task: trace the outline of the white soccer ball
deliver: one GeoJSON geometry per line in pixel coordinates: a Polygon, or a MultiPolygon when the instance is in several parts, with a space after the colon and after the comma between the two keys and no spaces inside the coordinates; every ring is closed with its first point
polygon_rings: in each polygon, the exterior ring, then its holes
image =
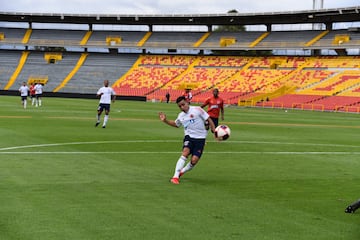
{"type": "Polygon", "coordinates": [[[231,132],[230,128],[226,125],[220,125],[216,127],[215,132],[215,137],[220,141],[226,140],[230,137],[231,133],[231,132]]]}

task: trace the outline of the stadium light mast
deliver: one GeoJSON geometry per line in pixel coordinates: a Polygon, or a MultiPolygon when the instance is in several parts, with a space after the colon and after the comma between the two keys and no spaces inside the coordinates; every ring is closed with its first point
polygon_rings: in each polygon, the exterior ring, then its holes
{"type": "Polygon", "coordinates": [[[313,10],[318,9],[323,9],[324,1],[325,0],[313,0],[313,10]]]}
{"type": "MultiPolygon", "coordinates": [[[[313,0],[313,10],[319,9],[323,9],[324,4],[324,0],[313,0]]],[[[320,24],[317,24],[313,23],[312,28],[314,30],[321,30],[322,28],[322,24],[318,23],[320,24]]]]}

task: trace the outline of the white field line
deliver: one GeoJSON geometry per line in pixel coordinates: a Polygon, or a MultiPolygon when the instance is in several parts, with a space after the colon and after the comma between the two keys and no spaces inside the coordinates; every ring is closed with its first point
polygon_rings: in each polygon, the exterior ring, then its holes
{"type": "MultiPolygon", "coordinates": [[[[158,154],[162,153],[171,154],[178,154],[178,151],[174,152],[164,151],[109,151],[105,152],[93,151],[94,152],[88,151],[39,151],[40,148],[53,147],[71,145],[105,144],[124,143],[128,144],[131,143],[165,143],[174,142],[178,143],[178,140],[123,140],[117,141],[105,141],[83,142],[51,143],[53,144],[39,144],[18,146],[6,147],[0,148],[0,154],[27,154],[31,153],[44,154],[120,154],[158,154]],[[32,148],[37,150],[30,152],[28,151],[23,151],[19,152],[18,150],[29,149],[32,148]]],[[[336,151],[305,151],[300,152],[278,151],[280,152],[272,151],[268,151],[264,152],[258,151],[215,151],[217,152],[206,151],[206,153],[213,154],[275,154],[279,155],[282,154],[311,155],[327,155],[331,154],[342,155],[359,155],[360,152],[336,151]]],[[[211,143],[222,144],[253,144],[288,145],[316,146],[331,147],[331,148],[335,147],[360,148],[359,146],[350,145],[332,144],[324,144],[302,143],[280,142],[252,141],[229,141],[223,142],[207,141],[211,143]]]]}
{"type": "MultiPolygon", "coordinates": [[[[139,154],[179,154],[179,151],[173,152],[163,151],[165,152],[153,151],[136,151],[132,152],[126,151],[113,152],[115,151],[107,152],[81,152],[77,151],[71,152],[62,152],[56,151],[52,152],[48,151],[41,152],[35,151],[37,152],[0,152],[0,155],[13,155],[32,154],[36,153],[37,154],[47,154],[51,155],[58,154],[58,155],[63,154],[63,155],[80,154],[86,155],[87,154],[139,154]]],[[[325,152],[327,151],[321,152],[262,152],[257,151],[255,152],[249,151],[229,152],[211,152],[207,151],[206,154],[244,154],[242,155],[251,154],[258,154],[281,155],[360,155],[360,152],[325,152]]]]}

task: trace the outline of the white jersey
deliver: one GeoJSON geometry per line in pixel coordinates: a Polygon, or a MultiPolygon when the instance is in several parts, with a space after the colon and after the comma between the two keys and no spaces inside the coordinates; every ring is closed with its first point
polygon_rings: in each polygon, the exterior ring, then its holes
{"type": "Polygon", "coordinates": [[[40,84],[36,84],[35,87],[35,94],[42,94],[43,92],[43,86],[40,84]]]}
{"type": "Polygon", "coordinates": [[[184,134],[196,139],[205,139],[207,135],[207,131],[205,127],[205,122],[209,117],[208,113],[203,109],[201,107],[195,106],[190,106],[188,111],[187,113],[183,112],[180,112],[175,122],[178,127],[183,126],[184,128],[184,134]]]}
{"type": "Polygon", "coordinates": [[[115,91],[110,87],[104,87],[106,86],[102,87],[98,90],[97,95],[100,95],[102,92],[102,95],[101,95],[99,103],[107,104],[111,104],[111,97],[112,95],[116,95],[115,91]]]}
{"type": "Polygon", "coordinates": [[[20,94],[25,97],[26,96],[28,96],[28,92],[29,90],[28,86],[21,86],[19,90],[20,94]]]}

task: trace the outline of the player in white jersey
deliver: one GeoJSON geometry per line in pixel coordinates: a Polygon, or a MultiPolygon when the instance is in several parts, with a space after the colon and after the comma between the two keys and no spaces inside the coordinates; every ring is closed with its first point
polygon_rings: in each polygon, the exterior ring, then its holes
{"type": "Polygon", "coordinates": [[[26,109],[27,105],[27,98],[29,90],[29,89],[25,82],[23,82],[23,84],[19,89],[19,90],[21,97],[21,101],[24,109],[26,109]]]}
{"type": "Polygon", "coordinates": [[[114,90],[110,87],[109,86],[109,82],[108,80],[104,80],[104,86],[100,88],[97,92],[97,96],[101,98],[100,99],[97,111],[97,120],[95,126],[96,128],[100,123],[100,117],[103,111],[104,110],[105,110],[105,114],[103,123],[102,128],[105,128],[109,118],[110,106],[111,102],[114,102],[116,98],[116,94],[114,90]]]}
{"type": "Polygon", "coordinates": [[[35,102],[35,106],[37,107],[42,105],[42,99],[43,89],[43,85],[41,83],[37,83],[35,86],[35,95],[36,99],[35,102]]]}
{"type": "Polygon", "coordinates": [[[183,126],[184,128],[184,136],[182,154],[178,161],[177,161],[174,174],[170,181],[174,184],[179,184],[179,178],[185,173],[193,169],[200,159],[204,149],[207,133],[208,132],[205,127],[205,122],[208,121],[210,128],[213,133],[215,132],[215,126],[213,122],[206,111],[204,111],[201,107],[195,106],[189,106],[189,103],[184,96],[182,96],[177,98],[176,102],[181,111],[175,121],[168,120],[165,113],[161,112],[160,111],[159,116],[160,120],[169,125],[177,128],[183,126]],[[187,158],[191,155],[190,161],[185,165],[187,158]]]}

